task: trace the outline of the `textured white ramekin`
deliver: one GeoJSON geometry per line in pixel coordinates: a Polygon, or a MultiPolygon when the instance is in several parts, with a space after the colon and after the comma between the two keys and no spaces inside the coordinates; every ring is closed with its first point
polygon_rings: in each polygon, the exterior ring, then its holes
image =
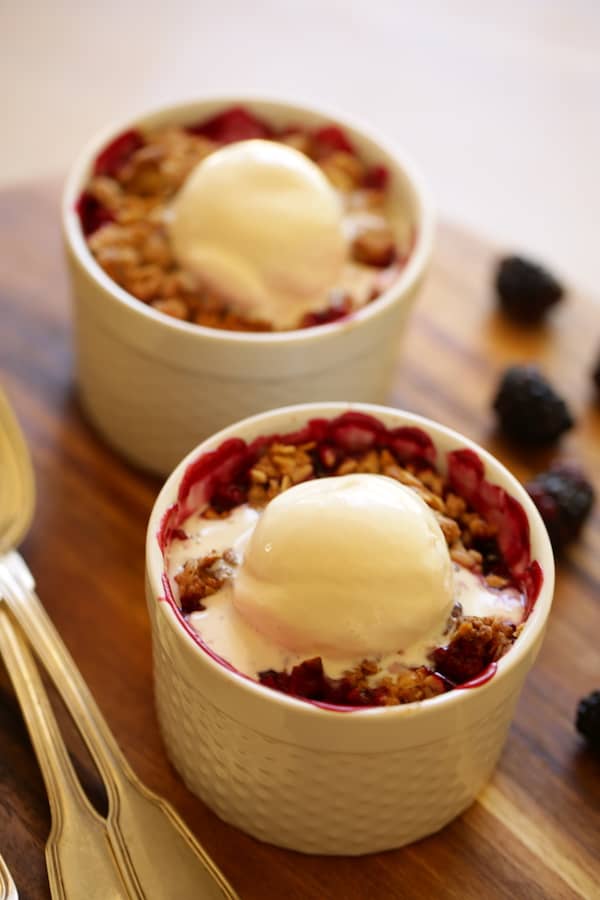
{"type": "Polygon", "coordinates": [[[331,854],[360,854],[398,847],[437,831],[471,804],[490,775],[500,755],[522,685],[540,647],[553,596],[554,564],[545,526],[525,490],[507,470],[487,452],[457,433],[416,415],[367,404],[326,403],[290,407],[259,415],[230,427],[201,444],[172,473],[158,497],[150,519],[147,536],[147,596],[152,626],[156,702],[159,720],[169,756],[191,790],[198,794],[220,817],[262,840],[300,851],[331,854]],[[164,596],[161,580],[163,565],[157,535],[165,511],[174,503],[181,478],[191,460],[236,435],[250,441],[257,435],[293,431],[314,417],[333,418],[349,408],[372,414],[388,426],[413,425],[423,428],[434,440],[442,464],[447,451],[465,446],[475,450],[484,464],[488,480],[505,488],[523,506],[529,522],[532,556],[542,567],[544,581],[534,608],[515,646],[499,661],[497,672],[488,682],[476,688],[456,690],[421,703],[348,712],[329,711],[265,688],[228,670],[204,651],[164,596]]]}
{"type": "Polygon", "coordinates": [[[63,225],[74,300],[75,344],[78,386],[84,410],[106,440],[133,463],[165,475],[198,441],[240,418],[283,404],[330,399],[382,402],[386,399],[397,342],[430,259],[433,234],[433,214],[428,192],[418,171],[402,152],[388,148],[365,129],[319,111],[281,102],[231,98],[172,106],[106,130],[88,145],[70,173],[63,195],[63,225]],[[277,126],[292,123],[311,127],[333,121],[340,123],[366,162],[386,165],[390,172],[390,203],[408,207],[416,225],[416,242],[408,264],[392,287],[373,303],[346,320],[312,328],[276,334],[237,333],[198,326],[164,316],[122,290],[96,263],[85,242],[75,207],[98,152],[118,134],[134,126],[149,128],[169,123],[190,123],[208,116],[239,102],[277,126]]]}

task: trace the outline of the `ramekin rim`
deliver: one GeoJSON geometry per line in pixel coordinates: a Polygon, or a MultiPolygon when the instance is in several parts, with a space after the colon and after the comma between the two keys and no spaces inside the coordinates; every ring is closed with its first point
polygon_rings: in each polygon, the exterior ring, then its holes
{"type": "Polygon", "coordinates": [[[324,107],[308,105],[271,96],[236,95],[190,99],[149,108],[134,117],[128,116],[96,132],[80,152],[71,166],[64,184],[61,202],[61,214],[64,239],[79,263],[94,281],[115,301],[125,306],[132,312],[171,332],[188,335],[190,340],[202,340],[231,345],[252,345],[265,346],[325,339],[335,334],[342,333],[384,313],[389,306],[408,296],[424,274],[432,253],[435,228],[435,209],[430,189],[420,168],[402,148],[380,136],[377,130],[344,113],[340,116],[324,107]],[[313,114],[354,130],[388,156],[410,184],[414,193],[418,222],[416,241],[406,266],[392,285],[375,300],[346,318],[329,323],[281,332],[239,332],[211,328],[165,316],[131,295],[109,277],[95,260],[86,243],[75,208],[78,196],[83,188],[89,167],[99,150],[118,134],[149,119],[203,105],[225,106],[236,104],[280,106],[302,114],[313,114]]]}
{"type": "Polygon", "coordinates": [[[152,601],[161,607],[163,563],[157,540],[158,527],[169,504],[167,499],[189,464],[200,453],[213,449],[241,428],[245,429],[262,421],[268,422],[284,414],[306,413],[306,420],[318,414],[328,417],[352,410],[378,416],[399,415],[398,425],[409,423],[428,431],[434,441],[439,434],[446,435],[459,446],[474,450],[481,458],[488,476],[499,470],[508,483],[510,492],[524,507],[532,535],[535,523],[536,542],[541,546],[536,558],[542,570],[543,580],[535,605],[520,636],[508,653],[497,662],[497,669],[490,681],[472,689],[457,688],[436,697],[403,705],[343,710],[329,709],[266,687],[251,679],[226,667],[211,657],[185,629],[172,609],[168,621],[176,633],[193,648],[199,659],[235,687],[269,703],[279,704],[296,714],[313,718],[348,716],[361,722],[368,717],[386,718],[432,713],[441,706],[446,708],[465,701],[465,697],[471,690],[486,691],[501,678],[505,679],[527,654],[543,631],[551,608],[554,588],[554,557],[545,526],[536,507],[524,488],[508,468],[483,447],[454,429],[415,413],[383,405],[345,401],[333,401],[289,405],[253,415],[230,425],[206,439],[186,455],[168,476],[155,500],[148,524],[146,539],[146,573],[152,592],[152,601]]]}

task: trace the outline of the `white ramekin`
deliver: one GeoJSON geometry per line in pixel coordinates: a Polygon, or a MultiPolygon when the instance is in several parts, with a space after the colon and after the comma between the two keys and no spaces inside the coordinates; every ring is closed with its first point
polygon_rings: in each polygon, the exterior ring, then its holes
{"type": "Polygon", "coordinates": [[[170,475],[155,503],[147,533],[147,596],[152,626],[156,704],[161,728],[169,756],[188,786],[222,818],[259,839],[300,851],[325,854],[361,854],[398,847],[437,831],[471,804],[491,773],[500,755],[523,682],[540,648],[553,594],[554,564],[545,526],[523,487],[495,458],[466,438],[438,424],[409,413],[366,404],[327,403],[284,408],[253,417],[228,428],[201,444],[170,475]],[[332,418],[351,408],[372,414],[388,426],[413,425],[423,428],[432,438],[440,455],[441,469],[447,451],[461,447],[473,448],[483,462],[488,480],[505,488],[524,508],[529,524],[532,556],[543,570],[543,586],[523,631],[488,682],[476,688],[459,689],[421,703],[348,712],[327,710],[265,688],[228,670],[204,651],[164,596],[161,580],[163,569],[157,534],[165,511],[174,503],[181,478],[191,460],[236,435],[250,441],[258,435],[293,431],[313,417],[332,418]]]}
{"type": "Polygon", "coordinates": [[[164,475],[200,440],[240,418],[283,404],[330,399],[348,399],[373,402],[385,402],[399,336],[432,253],[433,214],[428,192],[418,171],[402,152],[389,148],[363,128],[323,112],[281,102],[245,100],[238,97],[174,105],[106,130],[88,145],[69,174],[63,197],[63,226],[73,293],[77,379],[81,401],[88,416],[109,443],[133,463],[164,475]],[[311,127],[334,121],[340,123],[366,162],[386,165],[390,172],[390,203],[406,203],[416,226],[416,244],[407,265],[394,285],[372,304],[346,320],[317,327],[278,334],[237,333],[203,327],[171,319],[135,299],[112,280],[95,261],[86,244],[75,208],[98,152],[117,135],[135,125],[145,129],[169,123],[190,123],[208,116],[239,102],[276,125],[293,123],[311,127]]]}

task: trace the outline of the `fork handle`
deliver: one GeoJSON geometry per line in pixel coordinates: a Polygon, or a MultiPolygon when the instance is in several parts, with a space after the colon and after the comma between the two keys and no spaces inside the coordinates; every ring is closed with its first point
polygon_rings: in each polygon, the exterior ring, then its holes
{"type": "Polygon", "coordinates": [[[52,816],[56,816],[59,822],[65,811],[77,813],[82,809],[93,812],[83,793],[68,756],[35,663],[18,626],[12,620],[3,600],[0,606],[0,651],[21,707],[40,766],[47,790],[52,816]]]}
{"type": "Polygon", "coordinates": [[[127,899],[139,896],[134,885],[129,885],[127,873],[122,871],[115,859],[104,821],[93,808],[84,794],[69,757],[47,695],[27,642],[4,600],[0,600],[0,651],[16,693],[40,767],[47,790],[52,820],[52,826],[46,848],[47,864],[52,897],[68,900],[102,900],[106,897],[127,899]]]}
{"type": "Polygon", "coordinates": [[[30,571],[20,555],[14,550],[5,557],[6,562],[1,571],[2,580],[7,583],[9,589],[6,601],[55,685],[78,727],[104,782],[111,802],[116,800],[114,781],[119,778],[119,769],[130,778],[135,777],[119,747],[71,655],[35,592],[35,583],[30,571]]]}
{"type": "Polygon", "coordinates": [[[13,551],[0,561],[0,587],[5,584],[11,609],[27,635],[67,706],[96,764],[108,795],[108,831],[114,850],[131,882],[139,886],[143,895],[169,900],[175,896],[180,900],[209,900],[213,898],[236,900],[237,894],[221,872],[170,805],[147,788],[137,779],[118,746],[81,674],[35,592],[33,577],[20,555],[13,551]],[[154,845],[160,847],[160,853],[149,853],[148,848],[154,845]],[[170,860],[173,868],[162,864],[161,859],[170,860]]]}

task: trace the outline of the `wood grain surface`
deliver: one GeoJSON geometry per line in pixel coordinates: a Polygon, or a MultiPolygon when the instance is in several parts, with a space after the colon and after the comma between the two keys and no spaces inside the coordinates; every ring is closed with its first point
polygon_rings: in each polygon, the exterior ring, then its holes
{"type": "MultiPolygon", "coordinates": [[[[185,788],[166,760],[157,727],[152,698],[150,633],[143,588],[145,524],[161,482],[130,468],[105,446],[81,416],[73,386],[69,299],[63,267],[56,184],[37,184],[0,193],[0,376],[23,424],[33,452],[39,493],[35,522],[22,550],[38,581],[39,592],[137,774],[174,804],[244,898],[459,898],[463,900],[600,897],[600,759],[586,749],[572,727],[578,697],[600,686],[600,502],[580,541],[560,560],[555,601],[544,647],[524,689],[506,748],[495,776],[473,807],[439,834],[403,849],[363,858],[321,858],[300,855],[261,844],[223,823],[185,788]]],[[[528,331],[512,325],[495,312],[490,284],[495,252],[456,228],[442,227],[439,232],[433,268],[398,361],[391,403],[438,419],[488,447],[522,479],[543,468],[552,457],[578,458],[591,474],[600,496],[600,408],[588,375],[600,346],[600,309],[572,295],[546,327],[528,331]],[[520,360],[537,360],[569,401],[578,419],[577,428],[551,452],[523,453],[505,443],[495,431],[489,402],[503,366],[520,360]]],[[[43,850],[50,824],[44,787],[8,677],[0,664],[0,846],[24,900],[49,897],[43,850]]],[[[61,714],[67,741],[85,785],[101,809],[105,799],[94,769],[71,725],[61,714]]]]}

